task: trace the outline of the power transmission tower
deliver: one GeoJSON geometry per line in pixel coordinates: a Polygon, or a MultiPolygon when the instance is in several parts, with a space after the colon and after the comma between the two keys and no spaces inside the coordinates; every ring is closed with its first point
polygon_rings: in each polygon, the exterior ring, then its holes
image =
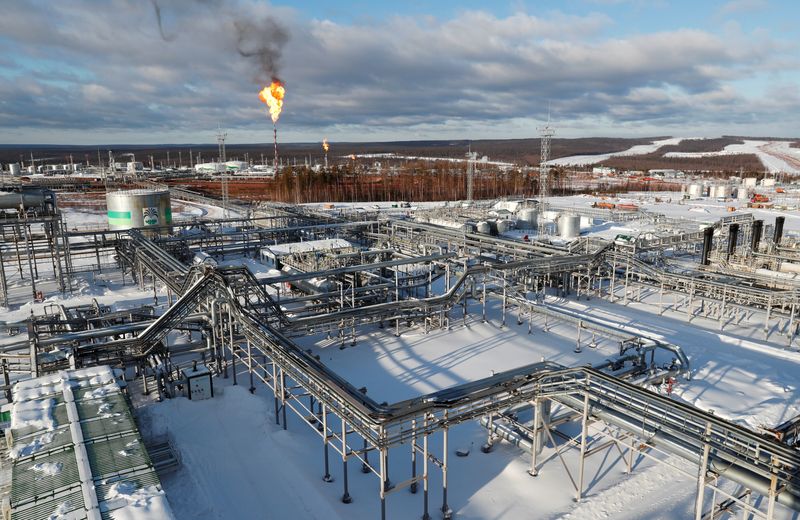
{"type": "Polygon", "coordinates": [[[550,157],[551,139],[555,132],[554,128],[550,126],[550,117],[548,112],[548,120],[546,125],[540,128],[541,145],[540,160],[540,185],[539,189],[540,201],[540,206],[542,208],[550,194],[549,185],[549,167],[547,163],[550,157]]]}
{"type": "Polygon", "coordinates": [[[225,142],[227,135],[220,127],[217,134],[217,138],[219,150],[218,169],[220,174],[223,212],[223,218],[229,218],[229,200],[228,177],[225,150],[225,142]]]}
{"type": "Polygon", "coordinates": [[[467,159],[467,201],[472,203],[473,199],[475,164],[477,157],[477,152],[472,152],[470,144],[470,149],[466,155],[467,159]]]}

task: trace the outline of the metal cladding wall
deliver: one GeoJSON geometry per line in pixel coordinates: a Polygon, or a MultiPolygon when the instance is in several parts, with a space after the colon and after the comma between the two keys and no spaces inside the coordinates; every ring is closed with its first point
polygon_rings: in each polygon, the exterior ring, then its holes
{"type": "Polygon", "coordinates": [[[172,221],[170,194],[168,190],[131,190],[106,193],[109,228],[113,230],[120,230],[152,226],[169,225],[172,221]]]}

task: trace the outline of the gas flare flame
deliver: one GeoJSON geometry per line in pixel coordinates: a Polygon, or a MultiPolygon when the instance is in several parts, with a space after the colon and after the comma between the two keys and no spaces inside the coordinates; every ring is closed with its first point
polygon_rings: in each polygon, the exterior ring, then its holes
{"type": "Polygon", "coordinates": [[[262,89],[259,93],[259,99],[268,106],[269,113],[273,123],[277,122],[281,114],[285,92],[285,88],[282,82],[274,78],[270,85],[262,89]]]}
{"type": "Polygon", "coordinates": [[[322,144],[323,150],[327,153],[329,150],[329,144],[326,136],[323,140],[322,144]]]}

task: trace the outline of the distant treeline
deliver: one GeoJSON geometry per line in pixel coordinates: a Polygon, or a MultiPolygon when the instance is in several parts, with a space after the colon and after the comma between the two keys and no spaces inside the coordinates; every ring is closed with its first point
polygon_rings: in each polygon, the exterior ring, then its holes
{"type": "Polygon", "coordinates": [[[737,175],[740,170],[747,172],[763,172],[765,167],[755,154],[721,155],[693,158],[689,157],[663,157],[663,150],[655,153],[635,156],[617,156],[602,162],[603,165],[619,169],[645,171],[653,169],[674,169],[689,172],[707,172],[711,171],[728,175],[737,175]]]}
{"type": "MultiPolygon", "coordinates": [[[[323,202],[348,202],[465,200],[467,196],[467,182],[464,164],[458,163],[415,161],[393,171],[385,168],[378,172],[368,173],[356,164],[341,165],[317,172],[305,167],[284,168],[275,179],[234,178],[229,184],[229,196],[246,200],[271,200],[294,203],[323,202]]],[[[502,171],[496,168],[483,168],[474,175],[473,199],[489,199],[503,197],[536,197],[539,193],[539,175],[536,169],[502,171]]],[[[589,192],[618,193],[630,191],[662,191],[679,190],[680,186],[669,182],[628,179],[615,183],[603,183],[586,186],[585,175],[554,167],[551,171],[551,192],[554,196],[589,192]],[[580,176],[580,182],[572,182],[576,176],[580,176]]],[[[184,179],[173,183],[218,196],[221,190],[220,181],[184,179]]]]}

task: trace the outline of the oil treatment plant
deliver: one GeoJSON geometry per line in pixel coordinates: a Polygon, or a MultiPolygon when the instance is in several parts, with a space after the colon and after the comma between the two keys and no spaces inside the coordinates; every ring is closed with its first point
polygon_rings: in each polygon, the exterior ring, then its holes
{"type": "Polygon", "coordinates": [[[142,184],[135,191],[108,192],[108,225],[97,229],[67,229],[53,193],[45,188],[16,188],[0,197],[0,301],[9,308],[60,293],[43,314],[28,313],[3,323],[4,330],[22,333],[5,338],[0,351],[16,472],[23,476],[34,463],[62,463],[62,482],[36,493],[41,481],[14,477],[6,506],[11,518],[32,518],[57,508],[67,493],[76,518],[108,518],[120,494],[119,482],[132,482],[150,498],[162,496],[156,472],[178,458],[163,444],[145,445],[130,412],[131,394],[169,398],[214,399],[223,385],[244,385],[253,393],[269,392],[274,422],[284,430],[313,432],[297,438],[317,453],[322,486],[340,486],[341,502],[351,502],[352,467],[375,476],[376,516],[387,518],[394,493],[416,493],[421,518],[453,516],[452,456],[464,455],[450,444],[451,431],[475,423],[484,429],[480,457],[489,457],[503,443],[518,447],[532,477],[561,463],[565,488],[580,502],[587,490],[587,460],[615,449],[630,473],[640,459],[659,464],[682,460],[670,470],[685,475],[694,494],[694,518],[719,518],[724,510],[772,520],[777,510],[800,511],[799,418],[758,430],[674,398],[667,389],[677,384],[692,385],[695,372],[685,347],[625,323],[615,323],[563,303],[591,299],[622,310],[635,302],[657,302],[659,313],[681,311],[688,327],[702,317],[718,320],[720,330],[743,324],[763,329],[764,339],[781,349],[796,338],[800,285],[794,278],[764,275],[800,261],[800,254],[783,232],[783,217],[768,222],[741,211],[705,225],[640,209],[558,207],[558,199],[468,204],[415,211],[320,211],[311,206],[229,203],[230,218],[173,217],[171,202],[181,200],[214,206],[220,202],[186,190],[142,184]],[[574,354],[603,349],[591,364],[539,359],[391,402],[334,368],[329,360],[375,340],[438,332],[446,335],[470,319],[518,329],[535,341],[557,329],[574,343],[567,350],[574,354]],[[78,279],[87,273],[112,273],[154,302],[118,310],[95,302],[72,304],[69,295],[78,292],[78,279]],[[635,237],[598,238],[579,234],[584,219],[645,223],[654,231],[635,237]],[[29,409],[54,409],[48,416],[56,423],[21,426],[29,409]],[[334,347],[322,356],[306,343],[320,337],[334,347]],[[61,429],[73,432],[50,443],[35,439],[61,429]],[[84,412],[91,405],[103,409],[99,419],[88,419],[84,412]],[[268,277],[247,267],[261,263],[268,277]],[[46,405],[25,404],[46,397],[46,405]],[[111,456],[129,449],[131,457],[111,456]]]}

